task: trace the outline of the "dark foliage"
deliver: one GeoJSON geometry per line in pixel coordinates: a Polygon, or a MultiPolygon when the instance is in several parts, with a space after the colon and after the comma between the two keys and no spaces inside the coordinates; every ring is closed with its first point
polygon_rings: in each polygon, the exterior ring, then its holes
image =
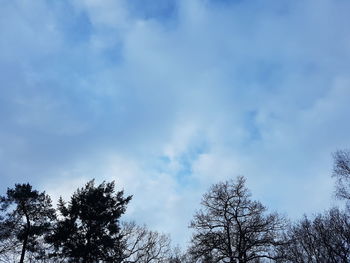
{"type": "Polygon", "coordinates": [[[131,196],[125,197],[123,191],[115,192],[115,187],[114,182],[108,183],[103,183],[97,186],[94,185],[94,181],[90,181],[83,188],[76,190],[68,204],[67,204],[60,198],[58,209],[60,213],[60,218],[54,231],[54,234],[48,237],[47,241],[54,245],[56,252],[52,255],[63,259],[67,262],[81,263],[112,262],[116,263],[122,262],[123,254],[122,237],[120,233],[120,217],[126,211],[126,206],[131,199],[131,196]]]}
{"type": "Polygon", "coordinates": [[[2,246],[2,254],[16,251],[20,247],[20,256],[19,261],[20,263],[24,262],[27,251],[31,252],[31,255],[42,256],[45,254],[42,245],[42,239],[44,234],[48,233],[55,218],[55,211],[52,207],[50,198],[44,192],[40,193],[32,188],[31,184],[16,184],[14,189],[8,189],[6,196],[1,197],[0,239],[2,246]]]}

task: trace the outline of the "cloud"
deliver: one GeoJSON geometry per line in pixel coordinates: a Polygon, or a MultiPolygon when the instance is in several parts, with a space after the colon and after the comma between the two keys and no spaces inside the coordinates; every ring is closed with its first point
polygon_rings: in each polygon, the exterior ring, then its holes
{"type": "Polygon", "coordinates": [[[118,186],[135,195],[128,212],[128,217],[148,224],[153,228],[172,233],[176,242],[183,243],[189,237],[187,226],[202,194],[213,183],[241,174],[248,177],[248,187],[252,189],[253,195],[271,208],[297,217],[306,212],[320,211],[332,204],[331,153],[339,148],[349,148],[348,137],[350,126],[346,120],[349,113],[347,99],[349,95],[349,34],[347,28],[349,5],[346,1],[222,1],[197,0],[189,1],[139,1],[109,1],[79,0],[54,3],[43,1],[14,1],[4,4],[0,12],[0,58],[1,80],[0,115],[2,126],[0,133],[0,171],[3,184],[2,190],[16,182],[29,181],[55,195],[62,194],[67,197],[77,187],[93,177],[99,180],[116,180],[118,186]]]}

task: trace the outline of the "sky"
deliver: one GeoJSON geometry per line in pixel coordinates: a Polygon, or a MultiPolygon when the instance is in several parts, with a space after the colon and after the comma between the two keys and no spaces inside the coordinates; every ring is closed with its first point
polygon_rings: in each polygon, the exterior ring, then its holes
{"type": "Polygon", "coordinates": [[[322,211],[337,203],[334,198],[334,181],[332,177],[332,153],[339,149],[350,149],[350,19],[350,2],[346,0],[68,0],[0,0],[0,193],[17,183],[29,182],[37,189],[46,191],[55,201],[61,195],[67,200],[75,190],[95,177],[96,183],[115,180],[117,189],[133,196],[124,219],[147,225],[150,229],[170,234],[174,242],[184,246],[191,236],[188,226],[195,211],[200,208],[201,197],[212,184],[241,175],[245,176],[253,199],[261,201],[268,209],[295,218],[322,211]]]}

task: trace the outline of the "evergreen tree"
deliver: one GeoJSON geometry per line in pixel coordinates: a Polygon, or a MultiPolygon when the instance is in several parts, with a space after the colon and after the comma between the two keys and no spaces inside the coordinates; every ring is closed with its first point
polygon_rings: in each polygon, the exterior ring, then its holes
{"type": "Polygon", "coordinates": [[[1,197],[0,239],[4,245],[2,251],[13,253],[18,248],[20,248],[20,257],[19,262],[23,263],[26,255],[27,251],[34,252],[31,254],[41,254],[43,250],[41,247],[43,237],[49,230],[51,226],[51,222],[55,219],[55,211],[52,206],[50,197],[44,192],[40,193],[32,188],[31,184],[16,184],[14,189],[7,189],[7,195],[1,197]]]}
{"type": "Polygon", "coordinates": [[[67,205],[60,197],[58,208],[60,215],[59,219],[52,235],[47,238],[48,242],[54,245],[55,251],[52,256],[56,256],[60,258],[65,258],[69,262],[79,263],[112,262],[116,263],[121,262],[123,255],[123,248],[120,224],[119,220],[121,216],[126,210],[126,206],[131,199],[131,196],[125,197],[123,191],[115,192],[115,186],[114,182],[108,183],[103,183],[95,187],[93,179],[83,187],[75,192],[67,205]]]}

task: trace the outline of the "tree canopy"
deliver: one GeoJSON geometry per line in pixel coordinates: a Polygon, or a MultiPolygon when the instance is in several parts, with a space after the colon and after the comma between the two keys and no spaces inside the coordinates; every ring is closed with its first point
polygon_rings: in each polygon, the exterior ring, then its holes
{"type": "Polygon", "coordinates": [[[42,253],[40,238],[49,231],[52,224],[55,218],[55,211],[52,206],[50,197],[44,192],[40,193],[36,190],[33,190],[31,185],[27,183],[28,184],[16,184],[14,189],[8,188],[7,195],[1,197],[1,217],[0,226],[1,230],[0,235],[0,240],[5,243],[10,239],[13,241],[11,245],[3,246],[2,248],[3,252],[13,252],[17,253],[18,248],[21,247],[19,262],[23,263],[25,259],[26,253],[28,251],[39,254],[42,253]]]}
{"type": "Polygon", "coordinates": [[[74,262],[91,263],[103,261],[104,262],[122,262],[123,256],[123,250],[120,232],[121,232],[120,219],[121,215],[125,212],[126,206],[131,199],[131,196],[124,197],[124,191],[115,192],[115,182],[105,183],[95,186],[93,179],[87,183],[84,187],[77,190],[73,195],[67,205],[61,198],[59,201],[58,209],[60,216],[53,233],[47,240],[57,249],[54,255],[62,258],[66,258],[68,262],[74,262]]]}
{"type": "Polygon", "coordinates": [[[321,262],[340,263],[350,262],[350,151],[337,151],[334,155],[334,168],[333,175],[336,179],[336,196],[347,203],[346,208],[333,207],[326,211],[312,216],[306,216],[294,222],[283,218],[275,212],[271,214],[261,202],[254,200],[246,185],[246,179],[241,176],[212,185],[202,198],[201,207],[194,215],[190,225],[193,231],[191,240],[186,249],[172,248],[170,236],[138,225],[134,222],[124,221],[122,217],[132,197],[125,195],[123,190],[116,191],[114,182],[106,182],[96,185],[94,180],[89,181],[82,187],[77,189],[67,202],[60,198],[56,210],[52,206],[51,199],[46,193],[35,190],[29,183],[16,185],[8,189],[5,195],[0,196],[0,263],[22,263],[26,262],[47,263],[197,263],[262,263],[266,262],[289,263],[317,263],[321,262]]]}
{"type": "Polygon", "coordinates": [[[192,245],[190,251],[194,259],[200,262],[204,261],[236,263],[252,262],[262,258],[274,258],[273,252],[272,248],[280,242],[279,235],[284,226],[283,220],[276,213],[267,213],[267,210],[260,202],[251,200],[251,196],[249,190],[245,187],[245,177],[237,177],[237,179],[223,182],[213,185],[207,193],[203,196],[202,203],[202,209],[196,213],[190,226],[195,230],[192,240],[192,245]]]}
{"type": "Polygon", "coordinates": [[[342,150],[338,150],[338,151],[334,153],[333,158],[334,156],[334,162],[333,175],[336,179],[336,194],[338,198],[350,200],[350,151],[342,150]]]}

